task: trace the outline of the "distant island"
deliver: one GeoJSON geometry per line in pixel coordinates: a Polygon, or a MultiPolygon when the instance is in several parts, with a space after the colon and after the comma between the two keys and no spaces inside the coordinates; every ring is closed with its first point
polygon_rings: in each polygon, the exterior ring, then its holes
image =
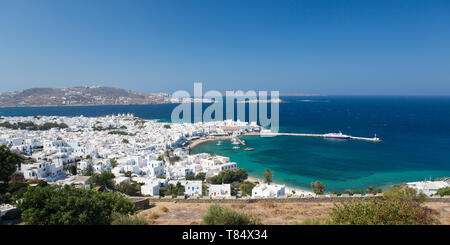
{"type": "Polygon", "coordinates": [[[0,94],[0,107],[27,107],[50,106],[75,106],[98,105],[115,105],[138,104],[159,104],[172,103],[170,95],[165,93],[155,93],[149,94],[136,92],[117,88],[94,86],[88,87],[58,88],[33,88],[20,91],[4,93],[0,94]]]}

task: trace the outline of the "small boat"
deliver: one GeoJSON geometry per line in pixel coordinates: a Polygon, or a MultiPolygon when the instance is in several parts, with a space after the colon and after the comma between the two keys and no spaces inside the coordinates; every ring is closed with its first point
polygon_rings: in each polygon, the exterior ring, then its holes
{"type": "Polygon", "coordinates": [[[231,141],[231,144],[236,145],[240,144],[234,137],[231,141]]]}
{"type": "Polygon", "coordinates": [[[244,151],[253,151],[255,149],[253,148],[245,148],[244,151]]]}
{"type": "Polygon", "coordinates": [[[215,145],[220,146],[221,145],[221,141],[217,141],[219,142],[215,145]]]}
{"type": "Polygon", "coordinates": [[[241,148],[239,146],[235,146],[231,148],[235,150],[241,148]]]}

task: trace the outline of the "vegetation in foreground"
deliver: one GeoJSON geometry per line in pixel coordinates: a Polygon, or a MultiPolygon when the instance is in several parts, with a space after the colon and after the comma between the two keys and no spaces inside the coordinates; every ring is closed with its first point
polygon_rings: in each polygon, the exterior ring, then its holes
{"type": "Polygon", "coordinates": [[[114,213],[123,214],[135,214],[135,208],[134,204],[120,195],[112,192],[102,192],[80,188],[65,186],[54,186],[37,187],[29,187],[17,204],[18,209],[22,212],[22,218],[25,224],[36,225],[104,225],[111,224],[114,213]]]}
{"type": "Polygon", "coordinates": [[[368,201],[348,201],[339,203],[334,205],[329,214],[330,218],[324,219],[308,219],[299,224],[306,225],[430,225],[439,223],[430,210],[422,206],[425,196],[414,189],[404,186],[395,186],[384,192],[382,199],[371,199],[368,201]]]}
{"type": "Polygon", "coordinates": [[[114,213],[112,216],[112,220],[111,225],[148,225],[147,221],[143,218],[142,217],[127,215],[129,214],[114,213]]]}
{"type": "Polygon", "coordinates": [[[436,195],[441,196],[450,196],[450,187],[446,187],[438,189],[436,195]]]}
{"type": "Polygon", "coordinates": [[[246,214],[235,210],[231,208],[223,207],[216,204],[212,204],[207,210],[206,214],[202,217],[203,221],[203,224],[208,225],[255,225],[260,224],[260,221],[256,219],[250,217],[246,214]]]}

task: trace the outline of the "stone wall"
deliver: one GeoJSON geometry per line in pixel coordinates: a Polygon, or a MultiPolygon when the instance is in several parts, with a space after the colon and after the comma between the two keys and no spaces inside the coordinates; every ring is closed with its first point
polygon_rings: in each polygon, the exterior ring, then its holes
{"type": "MultiPolygon", "coordinates": [[[[147,197],[149,202],[169,202],[192,203],[248,203],[269,202],[284,203],[307,202],[329,202],[352,201],[364,201],[369,200],[373,198],[382,198],[382,195],[368,195],[360,196],[362,195],[347,196],[349,195],[335,196],[330,195],[328,196],[306,197],[293,197],[271,198],[259,198],[255,199],[251,198],[236,198],[236,197],[220,199],[212,199],[209,197],[191,197],[186,199],[183,197],[171,198],[173,197],[147,197]]],[[[426,200],[428,202],[450,202],[450,196],[443,197],[431,197],[426,200]]]]}
{"type": "Polygon", "coordinates": [[[143,197],[128,197],[134,204],[137,210],[139,210],[148,209],[150,207],[149,198],[143,197]]]}

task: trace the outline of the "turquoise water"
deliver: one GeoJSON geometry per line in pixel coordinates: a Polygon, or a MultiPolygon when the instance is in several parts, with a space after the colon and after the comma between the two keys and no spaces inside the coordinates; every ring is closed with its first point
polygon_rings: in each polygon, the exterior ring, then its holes
{"type": "MultiPolygon", "coordinates": [[[[330,97],[289,97],[283,98],[287,103],[280,104],[280,132],[313,133],[324,133],[341,131],[346,134],[357,136],[372,137],[375,133],[384,140],[380,143],[351,140],[329,140],[318,138],[281,136],[272,138],[250,137],[245,138],[249,147],[254,147],[255,151],[232,150],[232,146],[228,140],[218,147],[213,141],[202,144],[194,149],[193,153],[206,152],[228,156],[241,167],[246,168],[252,177],[261,177],[266,168],[271,168],[276,181],[295,187],[310,189],[310,182],[318,180],[325,183],[328,192],[341,191],[348,189],[364,189],[368,186],[381,187],[385,188],[393,184],[422,180],[428,178],[450,176],[450,97],[330,97]]],[[[58,115],[71,116],[97,116],[118,113],[133,113],[140,118],[169,120],[171,112],[176,105],[162,105],[95,106],[75,107],[9,108],[0,108],[0,116],[58,115]]]]}
{"type": "Polygon", "coordinates": [[[371,137],[376,133],[382,138],[383,142],[370,142],[351,140],[329,140],[321,138],[282,136],[270,138],[256,137],[246,137],[247,146],[255,148],[252,152],[243,151],[244,146],[237,150],[232,150],[232,146],[228,140],[218,147],[213,141],[202,144],[194,149],[193,153],[205,152],[228,156],[241,167],[246,168],[252,177],[261,177],[267,167],[274,173],[274,180],[295,187],[310,189],[310,183],[317,180],[324,182],[328,192],[341,191],[348,189],[365,189],[369,186],[386,188],[394,184],[423,180],[424,178],[450,176],[450,161],[448,156],[450,152],[450,99],[443,97],[436,98],[408,97],[326,97],[322,98],[312,98],[313,102],[304,102],[303,99],[288,98],[288,103],[280,105],[280,123],[282,132],[323,133],[341,131],[349,135],[371,137]]]}

